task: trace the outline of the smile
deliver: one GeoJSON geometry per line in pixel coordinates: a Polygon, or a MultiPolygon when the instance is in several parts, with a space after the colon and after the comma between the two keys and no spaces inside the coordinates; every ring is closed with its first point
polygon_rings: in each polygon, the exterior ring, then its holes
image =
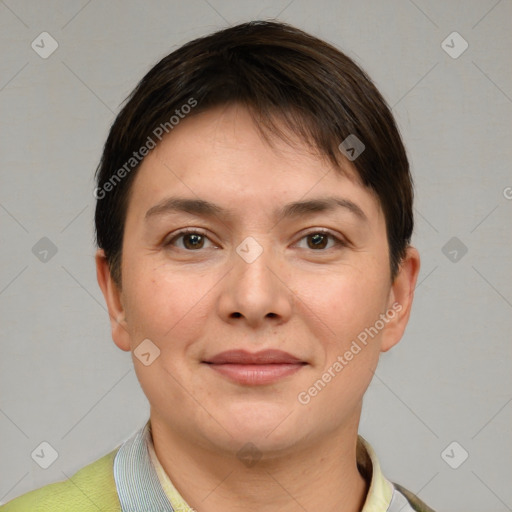
{"type": "Polygon", "coordinates": [[[231,350],[219,354],[203,362],[209,366],[212,370],[239,384],[251,386],[270,384],[295,373],[304,367],[307,363],[285,352],[277,350],[267,350],[256,353],[251,353],[244,350],[231,350]]]}

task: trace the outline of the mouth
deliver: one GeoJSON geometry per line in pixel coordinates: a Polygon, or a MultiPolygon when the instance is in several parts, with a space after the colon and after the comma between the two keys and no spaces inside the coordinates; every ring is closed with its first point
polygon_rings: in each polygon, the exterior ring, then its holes
{"type": "Polygon", "coordinates": [[[288,353],[278,350],[266,350],[255,353],[251,353],[244,350],[230,350],[218,354],[211,358],[202,362],[214,371],[229,379],[239,384],[251,386],[270,384],[295,373],[301,370],[307,363],[288,353]]]}

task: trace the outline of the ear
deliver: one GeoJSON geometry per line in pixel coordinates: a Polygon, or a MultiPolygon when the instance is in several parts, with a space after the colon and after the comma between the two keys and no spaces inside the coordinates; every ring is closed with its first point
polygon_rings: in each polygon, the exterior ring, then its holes
{"type": "Polygon", "coordinates": [[[95,259],[96,261],[96,270],[98,283],[101,289],[106,302],[111,324],[112,337],[116,345],[121,349],[125,351],[130,351],[130,339],[127,328],[124,308],[122,302],[122,293],[112,278],[107,260],[103,250],[99,249],[96,253],[95,259]]]}
{"type": "Polygon", "coordinates": [[[408,322],[412,305],[416,283],[420,267],[420,257],[418,251],[413,247],[409,246],[402,262],[398,273],[391,286],[388,304],[388,309],[386,315],[389,319],[383,332],[381,340],[381,351],[386,352],[401,340],[408,322]]]}

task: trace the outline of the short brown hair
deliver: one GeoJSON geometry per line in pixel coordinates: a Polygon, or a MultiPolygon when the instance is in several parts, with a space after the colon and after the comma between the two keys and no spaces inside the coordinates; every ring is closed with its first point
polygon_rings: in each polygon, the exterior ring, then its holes
{"type": "Polygon", "coordinates": [[[407,156],[393,116],[385,101],[370,79],[356,63],[333,46],[290,25],[273,21],[253,21],[228,28],[189,42],[160,60],[142,79],[130,95],[111,127],[96,174],[97,181],[95,222],[97,245],[104,250],[114,282],[121,287],[121,262],[123,234],[131,184],[143,157],[136,153],[139,148],[150,148],[158,134],[169,133],[179,116],[194,115],[219,105],[242,104],[249,109],[262,133],[286,137],[275,121],[282,121],[285,127],[330,160],[340,169],[347,156],[340,151],[340,144],[352,135],[364,144],[364,151],[352,162],[362,183],[377,195],[385,217],[390,256],[390,272],[393,279],[410,242],[413,226],[413,189],[407,156]]]}

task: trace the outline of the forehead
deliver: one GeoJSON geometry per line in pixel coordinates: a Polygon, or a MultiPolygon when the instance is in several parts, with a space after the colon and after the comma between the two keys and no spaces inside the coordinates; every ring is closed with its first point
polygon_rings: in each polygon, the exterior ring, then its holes
{"type": "Polygon", "coordinates": [[[311,199],[341,194],[347,201],[357,205],[368,217],[381,215],[380,205],[375,195],[361,183],[353,165],[348,160],[342,169],[334,167],[327,157],[322,155],[292,133],[284,132],[286,139],[267,133],[265,139],[247,108],[235,105],[211,109],[182,120],[143,161],[133,182],[129,211],[140,204],[147,208],[156,208],[170,193],[215,203],[223,202],[226,210],[248,209],[257,207],[279,211],[277,206],[301,199],[311,199]]]}

